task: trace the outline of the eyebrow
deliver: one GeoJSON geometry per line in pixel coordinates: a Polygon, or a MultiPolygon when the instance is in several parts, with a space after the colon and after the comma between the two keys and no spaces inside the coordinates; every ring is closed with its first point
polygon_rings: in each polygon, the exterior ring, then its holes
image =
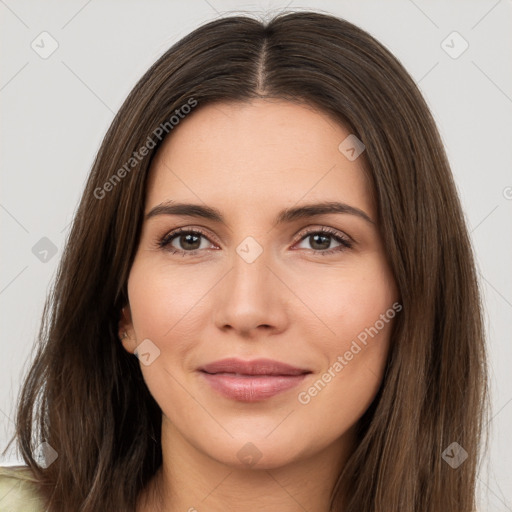
{"type": "MultiPolygon", "coordinates": [[[[350,214],[358,217],[373,225],[376,223],[362,210],[341,202],[328,201],[316,203],[308,204],[298,207],[287,208],[281,211],[274,222],[274,226],[324,214],[350,214]]],[[[145,217],[147,219],[161,215],[178,215],[196,217],[208,219],[219,223],[226,224],[225,218],[218,209],[207,206],[189,203],[178,203],[170,200],[159,204],[150,210],[145,217]]]]}

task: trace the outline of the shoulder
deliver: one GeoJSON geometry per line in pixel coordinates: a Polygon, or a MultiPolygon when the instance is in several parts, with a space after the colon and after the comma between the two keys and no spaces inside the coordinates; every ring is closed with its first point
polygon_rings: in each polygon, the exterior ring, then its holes
{"type": "Polygon", "coordinates": [[[37,482],[30,469],[26,466],[22,466],[4,467],[0,466],[0,511],[4,512],[45,512],[44,502],[37,489],[37,482]]]}

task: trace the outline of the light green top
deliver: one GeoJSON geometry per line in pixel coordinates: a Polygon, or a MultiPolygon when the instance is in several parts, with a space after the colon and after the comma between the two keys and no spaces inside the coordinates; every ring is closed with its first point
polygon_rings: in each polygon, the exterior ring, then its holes
{"type": "Polygon", "coordinates": [[[0,467],[0,512],[45,512],[44,502],[37,492],[36,481],[30,470],[27,466],[14,466],[12,467],[0,467]]]}

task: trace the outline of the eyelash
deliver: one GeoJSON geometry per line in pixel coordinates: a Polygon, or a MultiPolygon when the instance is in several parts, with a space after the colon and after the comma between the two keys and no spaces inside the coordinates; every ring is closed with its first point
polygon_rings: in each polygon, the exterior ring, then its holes
{"type": "MultiPolygon", "coordinates": [[[[340,243],[340,245],[331,249],[321,250],[310,249],[315,253],[325,256],[344,251],[353,247],[352,241],[347,237],[340,235],[339,232],[327,227],[323,227],[310,230],[302,234],[298,240],[293,244],[301,242],[308,237],[316,234],[327,235],[336,241],[340,243]]],[[[203,249],[195,249],[191,251],[186,251],[170,246],[170,244],[178,235],[187,234],[199,235],[209,240],[207,234],[197,228],[193,229],[187,228],[179,228],[168,233],[161,238],[157,240],[157,248],[170,252],[172,254],[182,254],[182,256],[193,256],[203,249]]]]}

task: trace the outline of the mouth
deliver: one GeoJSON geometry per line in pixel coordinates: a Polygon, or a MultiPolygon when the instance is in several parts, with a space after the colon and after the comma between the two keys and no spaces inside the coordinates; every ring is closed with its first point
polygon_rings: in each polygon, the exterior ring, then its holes
{"type": "Polygon", "coordinates": [[[208,382],[213,389],[229,399],[246,402],[254,402],[264,400],[297,386],[311,371],[307,369],[292,366],[281,362],[268,359],[261,359],[250,361],[245,361],[237,359],[225,359],[203,366],[198,369],[203,378],[208,382]]]}

